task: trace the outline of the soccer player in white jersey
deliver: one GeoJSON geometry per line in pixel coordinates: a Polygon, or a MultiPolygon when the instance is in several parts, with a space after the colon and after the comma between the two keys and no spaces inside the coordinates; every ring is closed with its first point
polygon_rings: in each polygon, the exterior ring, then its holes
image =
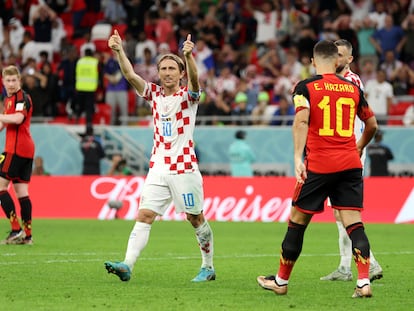
{"type": "Polygon", "coordinates": [[[128,281],[135,264],[141,252],[147,244],[151,227],[157,216],[164,214],[172,201],[177,213],[182,212],[186,213],[187,219],[195,229],[195,233],[201,253],[202,261],[200,272],[191,281],[198,282],[214,280],[216,276],[213,264],[213,233],[210,226],[204,216],[202,208],[204,199],[202,177],[200,173],[194,148],[193,134],[200,92],[197,67],[192,52],[194,45],[189,34],[183,45],[182,51],[184,60],[176,54],[166,54],[160,57],[157,64],[160,85],[148,82],[134,72],[133,68],[124,51],[121,38],[115,29],[108,41],[108,45],[116,53],[123,75],[136,90],[137,94],[150,103],[153,116],[154,140],[149,169],[142,192],[139,209],[135,224],[130,234],[125,257],[122,262],[112,262],[108,261],[103,264],[109,273],[115,274],[123,281],[128,281]],[[187,73],[187,86],[181,86],[181,81],[187,73]]]}
{"type": "MultiPolygon", "coordinates": [[[[339,240],[340,262],[338,268],[334,271],[326,276],[320,278],[321,280],[340,281],[352,281],[352,273],[351,268],[352,256],[351,241],[343,225],[342,224],[338,210],[333,209],[334,214],[338,228],[339,240]]],[[[357,85],[363,90],[364,89],[362,81],[358,75],[351,71],[350,66],[353,59],[352,52],[352,44],[346,40],[342,39],[335,41],[335,43],[338,48],[339,58],[339,63],[337,69],[337,74],[341,75],[345,78],[351,81],[357,85]]],[[[371,281],[382,278],[383,274],[382,268],[376,260],[371,250],[370,253],[370,266],[369,275],[371,281]]],[[[364,124],[357,116],[355,119],[355,134],[356,140],[360,139],[363,131],[364,124]]],[[[364,166],[366,155],[365,148],[361,154],[361,161],[364,166]]]]}

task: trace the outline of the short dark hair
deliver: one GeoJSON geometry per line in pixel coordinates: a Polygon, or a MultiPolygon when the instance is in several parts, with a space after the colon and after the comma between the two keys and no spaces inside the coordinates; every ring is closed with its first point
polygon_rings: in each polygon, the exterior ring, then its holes
{"type": "Polygon", "coordinates": [[[314,47],[313,52],[314,57],[319,57],[327,59],[328,58],[337,58],[338,56],[338,49],[334,42],[329,40],[322,40],[317,43],[316,43],[314,47]]]}
{"type": "Polygon", "coordinates": [[[246,132],[242,130],[238,130],[235,135],[236,138],[239,139],[245,139],[246,133],[246,132]]]}
{"type": "Polygon", "coordinates": [[[351,43],[345,39],[339,39],[334,42],[336,46],[345,46],[348,50],[350,53],[351,54],[352,54],[352,50],[353,48],[351,43]]]}

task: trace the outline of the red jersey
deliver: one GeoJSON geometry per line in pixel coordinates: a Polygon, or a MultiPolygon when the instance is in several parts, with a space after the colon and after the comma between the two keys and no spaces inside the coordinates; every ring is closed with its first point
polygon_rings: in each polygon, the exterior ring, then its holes
{"type": "Polygon", "coordinates": [[[306,156],[305,161],[308,170],[317,173],[330,173],[357,168],[362,168],[359,154],[357,150],[354,132],[354,125],[356,114],[363,122],[374,115],[365,99],[362,91],[358,86],[344,78],[333,74],[326,74],[324,75],[317,75],[309,79],[301,81],[296,85],[293,96],[296,112],[305,109],[310,109],[309,127],[306,145],[306,156]]]}
{"type": "Polygon", "coordinates": [[[6,130],[5,152],[18,155],[18,156],[28,158],[33,158],[35,149],[33,140],[30,133],[30,127],[33,108],[30,96],[20,89],[18,92],[4,99],[4,114],[12,114],[18,112],[23,114],[25,118],[21,124],[5,124],[6,130]]]}

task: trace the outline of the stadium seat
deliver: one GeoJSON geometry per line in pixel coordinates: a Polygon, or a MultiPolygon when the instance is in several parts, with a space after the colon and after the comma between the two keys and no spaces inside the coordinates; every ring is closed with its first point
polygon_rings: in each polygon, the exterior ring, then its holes
{"type": "Polygon", "coordinates": [[[137,104],[137,100],[136,96],[135,91],[131,89],[131,90],[128,91],[128,114],[131,115],[136,115],[137,104]]]}
{"type": "Polygon", "coordinates": [[[112,30],[111,32],[112,34],[115,29],[117,30],[121,37],[123,37],[128,27],[127,24],[116,24],[112,26],[112,30]]]}
{"type": "Polygon", "coordinates": [[[403,125],[402,119],[408,107],[412,105],[414,103],[411,101],[402,101],[392,105],[388,114],[390,118],[389,119],[387,123],[387,125],[403,125]]]}
{"type": "Polygon", "coordinates": [[[95,113],[93,117],[93,123],[96,124],[104,124],[109,125],[111,120],[111,112],[112,108],[109,104],[105,103],[100,103],[95,106],[95,113]]]}
{"type": "Polygon", "coordinates": [[[73,39],[74,29],[72,24],[64,24],[64,28],[66,32],[66,36],[69,42],[73,42],[73,39]]]}
{"type": "Polygon", "coordinates": [[[63,12],[59,14],[61,15],[59,15],[62,20],[62,21],[65,25],[69,24],[73,24],[73,16],[72,12],[68,11],[70,12],[63,12]]]}
{"type": "Polygon", "coordinates": [[[92,41],[95,45],[97,53],[98,52],[109,52],[110,50],[109,46],[108,48],[108,43],[107,39],[101,39],[97,40],[92,40],[92,41]]]}
{"type": "Polygon", "coordinates": [[[91,30],[91,40],[107,40],[109,37],[112,31],[112,25],[110,24],[102,23],[98,23],[93,26],[91,30]]]}

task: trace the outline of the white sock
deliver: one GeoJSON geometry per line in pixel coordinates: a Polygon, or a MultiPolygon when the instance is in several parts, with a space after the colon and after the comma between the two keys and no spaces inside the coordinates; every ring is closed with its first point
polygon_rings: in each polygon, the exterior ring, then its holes
{"type": "Polygon", "coordinates": [[[361,288],[366,285],[370,285],[370,281],[367,277],[367,279],[358,279],[357,282],[357,287],[361,288]]]}
{"type": "Polygon", "coordinates": [[[341,221],[336,221],[336,222],[338,229],[339,238],[338,240],[339,244],[340,260],[340,265],[338,266],[345,268],[346,271],[350,271],[351,269],[352,255],[352,243],[341,221]]]}
{"type": "Polygon", "coordinates": [[[135,225],[130,234],[124,261],[125,264],[128,265],[131,270],[132,271],[137,259],[142,251],[148,243],[151,226],[152,225],[140,222],[136,222],[135,225]]]}
{"type": "Polygon", "coordinates": [[[281,286],[288,285],[288,280],[283,279],[281,278],[277,275],[276,274],[275,280],[278,286],[279,285],[281,286]]]}
{"type": "Polygon", "coordinates": [[[370,249],[370,263],[371,267],[373,265],[378,265],[378,263],[375,258],[374,255],[370,249]]]}
{"type": "Polygon", "coordinates": [[[201,267],[214,269],[213,264],[213,254],[214,250],[213,245],[213,233],[207,221],[204,222],[204,223],[195,229],[196,237],[200,248],[202,259],[202,263],[201,267]]]}

